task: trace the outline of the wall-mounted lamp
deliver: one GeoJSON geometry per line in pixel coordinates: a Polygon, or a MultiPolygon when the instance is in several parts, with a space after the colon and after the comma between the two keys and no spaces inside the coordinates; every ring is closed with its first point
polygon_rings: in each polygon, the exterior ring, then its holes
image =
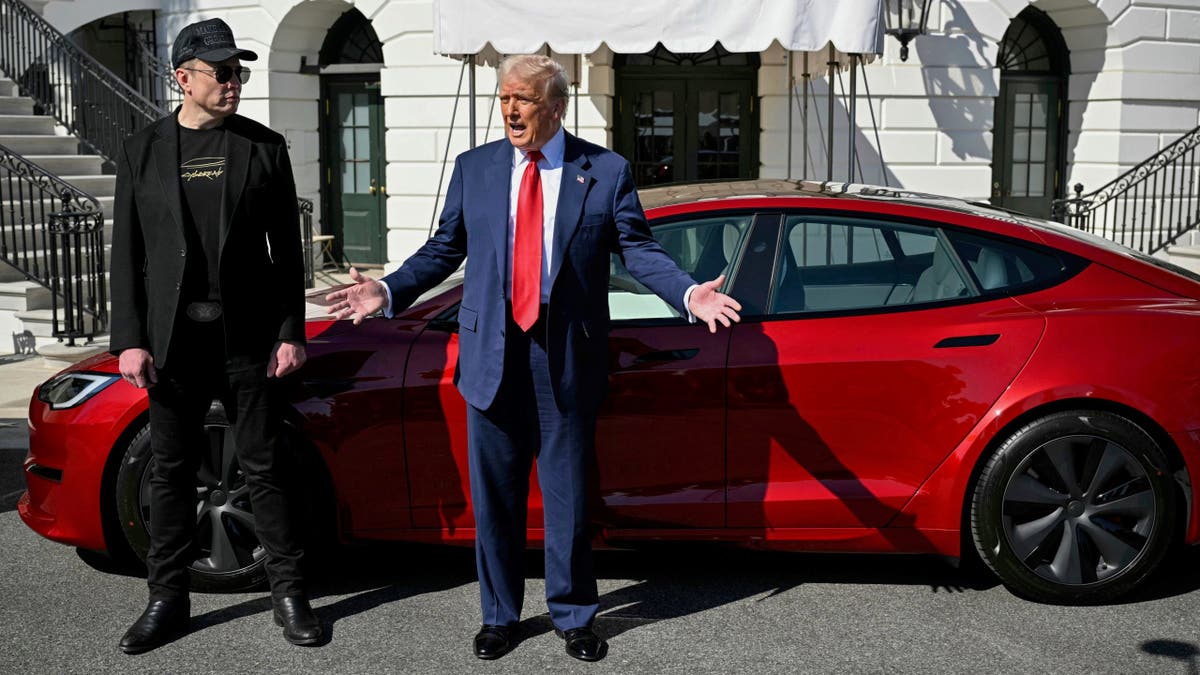
{"type": "Polygon", "coordinates": [[[885,16],[886,26],[885,33],[894,36],[901,44],[900,61],[907,61],[909,51],[907,44],[917,36],[925,34],[927,30],[926,25],[933,0],[885,0],[885,16]]]}

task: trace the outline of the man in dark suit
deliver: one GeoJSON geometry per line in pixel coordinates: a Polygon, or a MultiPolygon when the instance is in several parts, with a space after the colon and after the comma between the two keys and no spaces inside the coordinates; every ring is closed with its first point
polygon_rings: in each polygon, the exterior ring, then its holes
{"type": "Polygon", "coordinates": [[[591,628],[599,603],[592,565],[585,496],[597,411],[607,385],[608,286],[611,252],[618,253],[631,273],[683,315],[729,326],[741,306],[718,291],[722,278],[699,285],[681,271],[654,239],[646,223],[627,162],[617,154],[564,133],[562,125],[569,87],[560,65],[543,55],[506,58],[499,68],[501,109],[508,137],[458,156],[437,233],[398,269],[377,282],[352,270],[357,284],[329,295],[331,313],[356,320],[382,309],[391,316],[467,261],[460,313],[457,386],[467,402],[469,460],[483,624],[473,643],[476,656],[488,660],[508,652],[522,607],[526,511],[531,463],[536,458],[545,514],[546,595],[551,617],[569,655],[590,662],[604,657],[606,644],[591,628]]]}
{"type": "MultiPolygon", "coordinates": [[[[240,61],[257,59],[253,52],[236,47],[230,28],[218,18],[185,26],[173,45],[172,62],[185,99],[176,112],[127,139],[118,158],[111,275],[113,324],[110,347],[119,358],[122,377],[135,387],[148,389],[152,464],[147,564],[150,598],[146,610],[121,639],[120,648],[128,653],[147,652],[185,631],[189,620],[188,566],[195,558],[196,478],[201,459],[209,450],[203,422],[214,397],[222,400],[234,434],[238,461],[249,491],[257,535],[266,552],[275,621],[284,627],[284,638],[295,644],[314,644],[322,633],[304,592],[300,568],[302,551],[293,530],[285,485],[292,461],[283,436],[281,395],[274,380],[299,368],[305,360],[302,258],[294,180],[284,138],[266,127],[236,114],[242,86],[250,74],[240,61]],[[257,293],[226,292],[248,277],[256,280],[257,293]]],[[[232,487],[224,483],[204,497],[219,507],[232,487]]],[[[227,552],[213,550],[213,559],[227,552]]]]}

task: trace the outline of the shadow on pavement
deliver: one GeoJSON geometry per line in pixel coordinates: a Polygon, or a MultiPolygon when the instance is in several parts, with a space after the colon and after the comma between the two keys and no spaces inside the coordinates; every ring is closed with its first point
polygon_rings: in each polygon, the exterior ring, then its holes
{"type": "Polygon", "coordinates": [[[29,448],[28,425],[26,419],[0,419],[0,514],[15,510],[18,499],[25,489],[22,467],[29,448]]]}

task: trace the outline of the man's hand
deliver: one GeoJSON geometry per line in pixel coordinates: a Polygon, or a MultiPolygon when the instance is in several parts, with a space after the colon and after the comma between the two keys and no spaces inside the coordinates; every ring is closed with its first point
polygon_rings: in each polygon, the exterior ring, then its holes
{"type": "Polygon", "coordinates": [[[731,322],[737,322],[741,320],[737,313],[742,307],[737,301],[717,290],[723,283],[726,277],[721,274],[718,278],[698,285],[691,293],[688,308],[697,319],[707,324],[711,333],[715,333],[717,320],[726,328],[731,327],[731,322]]]}
{"type": "Polygon", "coordinates": [[[365,275],[359,273],[356,268],[350,267],[350,275],[354,285],[335,291],[327,295],[326,300],[331,303],[326,313],[333,315],[338,319],[350,318],[358,326],[364,318],[383,309],[387,301],[387,295],[381,283],[365,275]]]}
{"type": "Polygon", "coordinates": [[[267,377],[283,377],[300,368],[306,360],[305,346],[291,342],[281,341],[276,343],[269,359],[267,370],[267,377]]]}
{"type": "Polygon", "coordinates": [[[119,369],[123,379],[139,389],[145,389],[152,385],[157,383],[157,370],[154,365],[153,358],[147,350],[140,348],[130,348],[121,351],[119,358],[119,369]]]}

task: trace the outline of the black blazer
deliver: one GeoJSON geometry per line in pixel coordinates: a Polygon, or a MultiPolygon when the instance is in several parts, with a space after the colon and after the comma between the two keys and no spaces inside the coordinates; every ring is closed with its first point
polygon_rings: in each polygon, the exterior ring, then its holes
{"type": "MultiPolygon", "coordinates": [[[[234,114],[224,121],[227,131],[227,176],[223,195],[219,263],[227,342],[230,352],[267,359],[276,340],[304,342],[304,276],[295,185],[284,137],[265,126],[234,114]]],[[[111,353],[137,347],[149,349],[158,367],[165,367],[177,318],[183,315],[180,299],[187,253],[179,176],[178,110],[127,139],[118,155],[111,270],[112,308],[111,353]]]]}

